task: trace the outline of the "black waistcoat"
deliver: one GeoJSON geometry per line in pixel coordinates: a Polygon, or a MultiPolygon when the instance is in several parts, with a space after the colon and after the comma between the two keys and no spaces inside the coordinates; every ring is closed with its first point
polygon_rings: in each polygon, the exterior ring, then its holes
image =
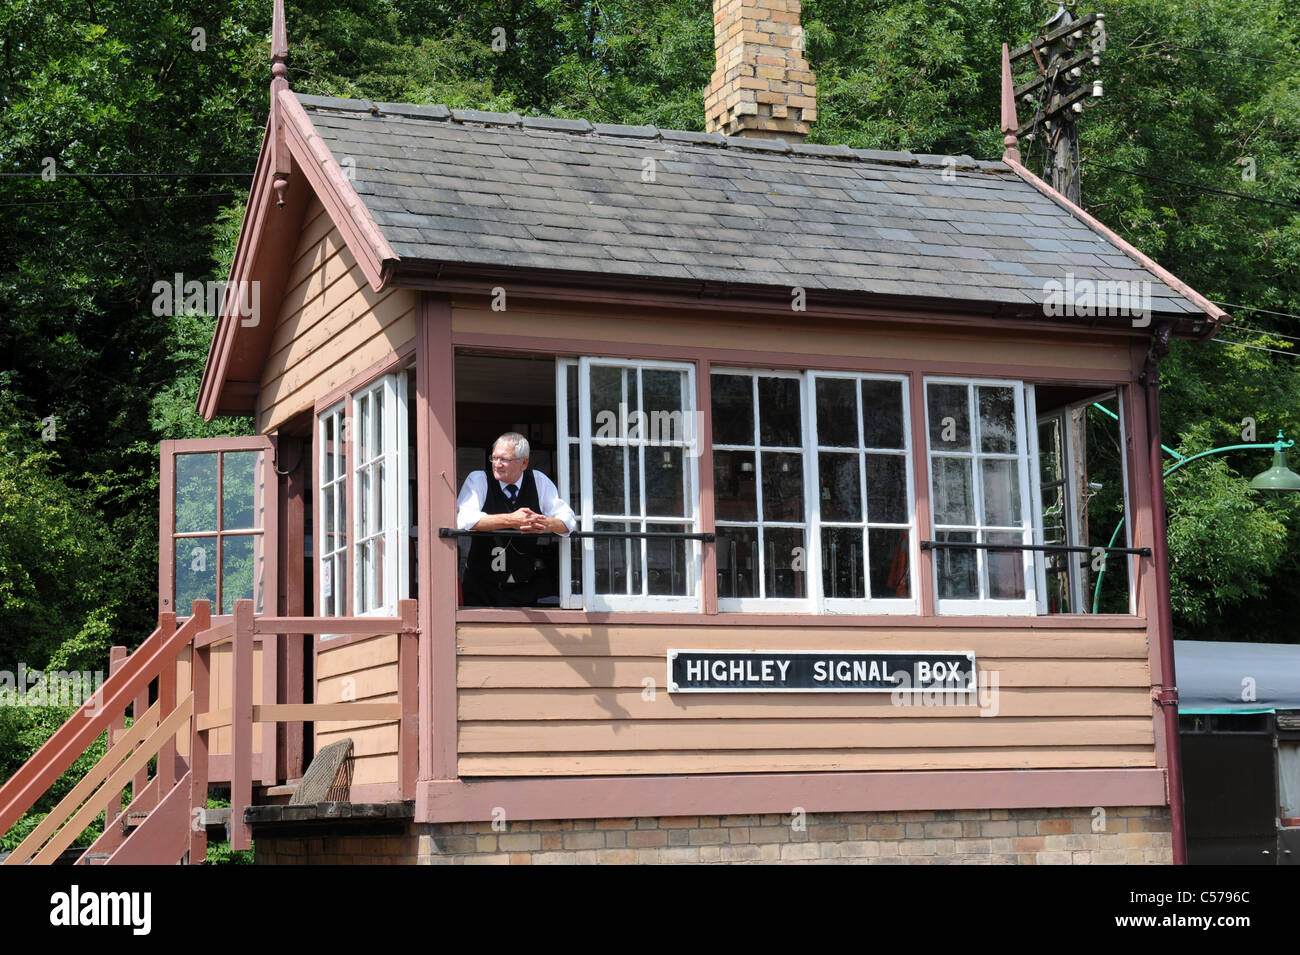
{"type": "MultiPolygon", "coordinates": [[[[512,576],[517,584],[528,583],[534,575],[538,558],[538,538],[534,535],[503,535],[489,537],[473,537],[466,565],[466,577],[473,580],[480,586],[500,587],[512,576]],[[506,559],[504,569],[493,570],[495,548],[503,548],[506,559]]],[[[515,502],[511,504],[499,483],[491,474],[487,474],[487,494],[482,510],[486,514],[510,513],[522,507],[541,513],[537,487],[531,470],[524,470],[515,502]]]]}

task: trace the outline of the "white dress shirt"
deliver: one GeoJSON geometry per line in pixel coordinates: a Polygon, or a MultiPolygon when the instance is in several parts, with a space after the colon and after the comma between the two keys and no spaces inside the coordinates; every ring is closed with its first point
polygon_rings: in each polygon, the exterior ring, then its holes
{"type": "MultiPolygon", "coordinates": [[[[468,476],[458,496],[457,503],[457,529],[470,531],[485,515],[482,508],[486,500],[489,480],[486,471],[478,470],[468,476]]],[[[575,529],[577,521],[572,509],[560,498],[555,484],[540,471],[533,470],[532,474],[536,485],[540,510],[545,517],[559,517],[570,532],[575,529]]],[[[505,491],[507,484],[496,482],[508,498],[510,494],[505,491]]],[[[513,486],[517,493],[523,478],[513,486]]]]}

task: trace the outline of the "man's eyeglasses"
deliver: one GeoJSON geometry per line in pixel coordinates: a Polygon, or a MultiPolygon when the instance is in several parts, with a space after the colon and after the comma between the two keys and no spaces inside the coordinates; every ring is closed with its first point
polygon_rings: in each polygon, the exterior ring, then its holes
{"type": "Polygon", "coordinates": [[[516,458],[497,456],[493,456],[489,459],[492,464],[508,464],[514,462],[516,458]]]}

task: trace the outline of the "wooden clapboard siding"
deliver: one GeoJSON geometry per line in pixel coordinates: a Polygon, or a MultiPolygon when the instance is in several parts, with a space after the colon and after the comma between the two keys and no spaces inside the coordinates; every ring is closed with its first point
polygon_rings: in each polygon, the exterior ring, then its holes
{"type": "MultiPolygon", "coordinates": [[[[581,688],[462,689],[458,694],[458,717],[464,721],[497,720],[608,719],[611,714],[623,714],[629,720],[662,719],[759,719],[771,717],[773,701],[767,696],[713,694],[703,703],[696,694],[686,698],[664,694],[662,675],[656,678],[656,691],[652,699],[639,684],[635,689],[581,688]]],[[[1003,685],[998,696],[998,717],[1121,716],[1149,718],[1152,710],[1147,687],[1104,689],[1070,687],[1048,688],[1009,688],[1003,685]]],[[[968,718],[979,713],[977,704],[895,707],[887,694],[863,695],[856,716],[862,718],[968,718]]],[[[843,701],[828,700],[825,694],[785,694],[779,699],[783,718],[817,719],[842,717],[843,701]]],[[[963,702],[949,694],[948,703],[963,702]]]]}
{"type": "MultiPolygon", "coordinates": [[[[398,639],[396,635],[381,635],[360,641],[332,646],[328,639],[318,643],[316,659],[316,703],[332,703],[351,701],[369,703],[398,703],[398,639]]],[[[398,721],[357,720],[353,721],[320,721],[315,724],[317,749],[343,738],[352,739],[354,759],[352,785],[397,782],[399,769],[398,756],[398,721]]]]}
{"type": "Polygon", "coordinates": [[[414,337],[417,294],[409,290],[389,289],[375,293],[317,198],[312,198],[297,245],[260,382],[257,423],[262,434],[270,431],[384,358],[414,337]]]}
{"type": "Polygon", "coordinates": [[[1034,371],[1045,367],[1129,373],[1129,347],[1124,340],[1093,335],[1067,336],[1001,332],[984,326],[975,337],[967,330],[916,325],[883,327],[876,323],[848,324],[721,314],[702,315],[627,307],[618,311],[618,321],[611,321],[609,310],[573,305],[557,308],[511,304],[507,310],[494,311],[483,302],[461,297],[452,302],[453,337],[474,336],[505,342],[533,339],[540,336],[576,344],[582,354],[599,354],[602,342],[613,346],[644,345],[679,350],[684,358],[692,358],[701,350],[766,352],[776,356],[801,355],[843,358],[916,360],[989,364],[999,377],[1034,377],[1034,371]]]}
{"type": "Polygon", "coordinates": [[[1149,767],[1153,765],[1151,745],[1114,747],[1058,747],[983,749],[934,748],[921,751],[799,751],[795,750],[586,753],[461,755],[457,770],[462,777],[584,775],[693,774],[783,772],[939,770],[974,769],[1106,768],[1149,767]]]}
{"type": "Polygon", "coordinates": [[[560,775],[938,769],[1099,768],[1155,765],[1147,639],[1143,629],[1098,631],[1049,629],[837,627],[799,628],[647,625],[569,625],[538,627],[529,624],[461,623],[456,630],[460,776],[560,775]],[[670,647],[719,649],[920,650],[973,650],[986,688],[996,684],[997,696],[975,705],[925,705],[925,695],[909,696],[911,705],[894,706],[889,694],[667,694],[666,652],[670,647]]]}
{"type": "MultiPolygon", "coordinates": [[[[232,646],[229,642],[211,647],[209,711],[228,710],[232,708],[232,646]]],[[[252,703],[257,706],[263,703],[262,660],[262,644],[255,644],[253,650],[252,703]]],[[[232,747],[231,729],[227,727],[213,729],[209,734],[209,754],[214,755],[230,754],[232,747]]],[[[252,752],[262,752],[262,734],[255,726],[252,736],[252,752]]]]}

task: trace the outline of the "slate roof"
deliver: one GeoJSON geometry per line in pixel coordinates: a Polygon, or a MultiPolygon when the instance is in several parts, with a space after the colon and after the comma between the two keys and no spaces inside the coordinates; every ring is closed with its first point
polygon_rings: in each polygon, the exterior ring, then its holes
{"type": "Polygon", "coordinates": [[[1041,306],[1048,280],[1150,281],[1151,311],[1192,317],[1201,309],[998,161],[799,144],[633,126],[308,96],[295,93],[397,256],[405,260],[569,270],[588,273],[953,299],[1019,307],[1041,306]]]}

